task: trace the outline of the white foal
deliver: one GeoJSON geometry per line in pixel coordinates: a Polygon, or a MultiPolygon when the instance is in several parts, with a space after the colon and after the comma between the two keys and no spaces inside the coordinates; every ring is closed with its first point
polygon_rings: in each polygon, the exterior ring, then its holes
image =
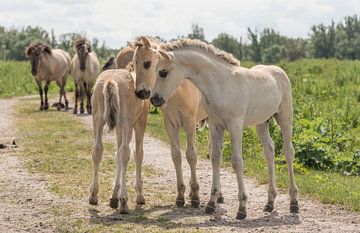
{"type": "Polygon", "coordinates": [[[273,116],[281,129],[284,145],[284,152],[288,166],[289,176],[290,212],[297,213],[299,209],[297,199],[297,188],[295,184],[293,167],[294,151],[291,139],[292,135],[292,99],[290,82],[286,74],[281,68],[274,66],[256,66],[250,69],[240,67],[239,62],[231,55],[199,40],[183,39],[161,45],[159,53],[160,57],[157,64],[157,77],[151,100],[152,104],[159,107],[163,105],[177,86],[181,84],[185,79],[189,79],[203,93],[206,109],[209,115],[209,122],[212,144],[212,155],[213,179],[210,199],[205,210],[206,213],[213,213],[215,209],[215,203],[220,194],[220,171],[221,149],[224,138],[224,130],[229,130],[232,146],[232,165],[237,177],[239,206],[236,219],[244,219],[246,215],[246,203],[247,199],[243,179],[242,134],[244,126],[251,125],[256,125],[258,135],[263,145],[269,172],[269,181],[268,200],[263,211],[271,212],[274,207],[274,201],[276,196],[274,162],[274,147],[269,132],[268,120],[273,116]],[[165,52],[163,50],[172,52],[165,52]]]}

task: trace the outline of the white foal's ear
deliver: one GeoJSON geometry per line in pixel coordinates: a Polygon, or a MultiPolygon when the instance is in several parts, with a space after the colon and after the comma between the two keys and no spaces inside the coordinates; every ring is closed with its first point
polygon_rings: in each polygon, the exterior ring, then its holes
{"type": "Polygon", "coordinates": [[[159,56],[168,60],[172,60],[171,55],[163,51],[159,50],[158,52],[159,56]]]}

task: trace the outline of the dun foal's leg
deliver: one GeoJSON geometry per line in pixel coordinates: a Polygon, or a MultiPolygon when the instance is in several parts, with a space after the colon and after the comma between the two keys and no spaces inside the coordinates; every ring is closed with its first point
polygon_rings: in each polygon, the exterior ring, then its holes
{"type": "MultiPolygon", "coordinates": [[[[115,162],[117,163],[116,170],[116,174],[114,183],[114,187],[113,193],[111,199],[112,200],[119,197],[120,205],[120,212],[121,214],[125,214],[129,213],[129,211],[127,203],[128,197],[126,187],[126,177],[127,165],[130,158],[130,149],[129,145],[132,137],[132,128],[129,124],[125,124],[125,126],[122,130],[122,141],[115,158],[115,162]],[[118,179],[121,171],[121,179],[120,196],[121,197],[117,196],[117,190],[115,187],[118,183],[118,179]]],[[[116,206],[110,206],[114,208],[116,206]]],[[[110,204],[114,204],[112,203],[110,202],[110,204]]]]}
{"type": "Polygon", "coordinates": [[[48,102],[48,95],[47,97],[49,87],[50,81],[46,81],[46,83],[44,87],[45,97],[45,103],[44,108],[46,111],[49,107],[48,102]]]}
{"type": "Polygon", "coordinates": [[[292,142],[292,116],[286,113],[282,113],[275,114],[275,118],[277,122],[281,129],[282,135],[283,140],[284,144],[283,148],[285,156],[287,163],[289,175],[289,184],[290,206],[290,212],[293,213],[297,213],[299,212],[299,208],[297,199],[297,195],[298,189],[295,183],[293,163],[295,154],[294,149],[292,142]]]}
{"type": "Polygon", "coordinates": [[[232,166],[235,172],[237,178],[238,186],[238,194],[239,206],[236,218],[237,219],[241,220],[246,218],[247,213],[246,212],[246,208],[247,196],[245,192],[245,189],[243,179],[243,169],[242,146],[243,123],[242,120],[236,120],[232,122],[230,122],[229,131],[231,139],[232,147],[232,156],[231,158],[232,162],[232,166]]]}
{"type": "Polygon", "coordinates": [[[85,86],[83,82],[79,82],[80,92],[80,114],[84,114],[84,96],[86,93],[86,91],[85,86]]]}
{"type": "Polygon", "coordinates": [[[62,85],[63,85],[61,80],[57,80],[56,82],[58,86],[60,89],[60,94],[59,101],[57,106],[57,110],[60,111],[62,106],[61,101],[63,93],[62,89],[62,85]]]}
{"type": "Polygon", "coordinates": [[[43,93],[41,82],[41,81],[36,80],[38,87],[40,97],[41,101],[41,103],[39,109],[40,110],[44,110],[44,106],[43,93]]]}
{"type": "Polygon", "coordinates": [[[103,122],[101,114],[99,114],[93,117],[93,127],[95,139],[95,143],[93,146],[92,156],[93,164],[93,177],[90,189],[89,202],[89,204],[96,205],[98,204],[98,197],[97,195],[99,190],[98,177],[99,164],[102,158],[103,149],[102,138],[103,128],[105,123],[103,122]]]}
{"type": "Polygon", "coordinates": [[[180,207],[184,206],[185,202],[184,194],[185,190],[185,186],[183,178],[182,165],[182,161],[180,148],[179,133],[179,128],[173,125],[170,120],[165,114],[164,116],[164,122],[167,133],[170,141],[171,147],[171,154],[174,165],[175,166],[177,183],[177,192],[178,192],[176,200],[176,204],[179,208],[180,207]]]}
{"type": "Polygon", "coordinates": [[[275,178],[275,166],[274,159],[275,155],[273,142],[269,133],[269,121],[264,123],[256,126],[257,133],[260,140],[263,146],[263,152],[268,166],[269,184],[268,195],[268,199],[267,203],[264,207],[264,211],[267,212],[272,212],[274,207],[274,201],[277,195],[276,189],[275,178]]]}
{"type": "Polygon", "coordinates": [[[68,108],[68,101],[66,95],[65,89],[66,83],[66,77],[64,78],[63,79],[61,86],[61,92],[64,97],[65,103],[65,110],[68,110],[69,106],[68,108]]]}
{"type": "Polygon", "coordinates": [[[147,119],[148,108],[143,107],[145,108],[144,109],[141,115],[136,123],[134,128],[135,130],[135,136],[136,150],[135,154],[136,172],[136,182],[135,189],[137,193],[136,202],[136,203],[140,205],[144,205],[145,203],[145,199],[142,193],[142,165],[144,153],[143,150],[143,141],[146,127],[147,119]]]}
{"type": "Polygon", "coordinates": [[[196,175],[197,153],[195,147],[195,145],[196,123],[191,121],[192,120],[187,120],[189,121],[185,123],[184,129],[187,137],[187,145],[186,156],[191,172],[190,185],[191,189],[190,194],[191,202],[191,206],[196,208],[199,207],[200,203],[199,194],[199,187],[196,176],[196,175]]]}
{"type": "Polygon", "coordinates": [[[221,150],[224,139],[224,126],[214,124],[210,119],[209,123],[210,129],[212,150],[211,151],[211,158],[213,174],[212,181],[211,196],[209,201],[205,209],[205,213],[210,214],[212,214],[215,210],[215,203],[219,198],[221,194],[220,189],[220,170],[221,154],[221,150]]]}
{"type": "Polygon", "coordinates": [[[78,103],[79,93],[79,87],[77,83],[75,82],[74,81],[75,91],[75,103],[74,107],[73,114],[77,114],[78,103]]]}
{"type": "MultiPolygon", "coordinates": [[[[115,176],[113,185],[113,189],[112,194],[110,198],[110,206],[115,209],[118,208],[119,199],[120,185],[120,171],[121,167],[120,166],[120,162],[118,154],[118,149],[114,156],[115,164],[115,176]]],[[[117,125],[116,129],[116,133],[117,147],[119,149],[122,143],[122,131],[120,125],[117,125]]]]}

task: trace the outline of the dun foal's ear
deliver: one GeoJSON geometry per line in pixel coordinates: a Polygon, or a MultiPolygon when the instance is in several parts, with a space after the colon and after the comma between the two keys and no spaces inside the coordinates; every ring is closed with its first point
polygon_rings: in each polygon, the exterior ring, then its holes
{"type": "Polygon", "coordinates": [[[167,53],[163,51],[159,50],[158,52],[159,56],[168,60],[172,60],[170,55],[167,53]]]}
{"type": "Polygon", "coordinates": [[[92,52],[92,47],[89,43],[88,45],[87,48],[88,46],[88,51],[89,53],[92,52]]]}
{"type": "Polygon", "coordinates": [[[136,46],[134,42],[127,41],[127,46],[133,49],[136,49],[136,46]]]}
{"type": "Polygon", "coordinates": [[[146,37],[142,36],[140,37],[142,42],[145,47],[146,48],[150,48],[151,46],[150,42],[146,37]]]}

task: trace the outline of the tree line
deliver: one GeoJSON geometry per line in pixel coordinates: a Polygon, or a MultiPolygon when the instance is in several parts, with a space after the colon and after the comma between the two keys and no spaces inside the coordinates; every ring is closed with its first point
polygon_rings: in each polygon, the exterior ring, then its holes
{"type": "MultiPolygon", "coordinates": [[[[360,59],[360,19],[358,15],[344,17],[344,19],[336,24],[333,22],[329,25],[320,24],[312,26],[310,33],[308,38],[291,38],[281,34],[270,28],[266,28],[259,32],[247,27],[247,40],[241,37],[237,37],[226,33],[219,33],[216,38],[209,42],[222,49],[233,54],[240,60],[250,60],[259,63],[276,63],[283,59],[291,61],[304,58],[328,58],[349,59],[351,60],[360,59]]],[[[33,27],[29,26],[18,30],[13,28],[7,29],[4,27],[0,26],[0,59],[5,60],[25,60],[24,48],[33,41],[43,41],[49,44],[54,48],[60,48],[74,54],[72,46],[73,40],[82,36],[76,33],[67,33],[56,37],[52,29],[50,33],[40,27],[33,27]]],[[[105,59],[112,55],[116,54],[117,50],[109,48],[103,40],[100,46],[100,41],[94,37],[92,42],[93,48],[97,53],[99,57],[105,59]]],[[[186,36],[179,36],[184,37],[194,38],[206,41],[203,28],[193,23],[191,32],[186,36]]]]}

